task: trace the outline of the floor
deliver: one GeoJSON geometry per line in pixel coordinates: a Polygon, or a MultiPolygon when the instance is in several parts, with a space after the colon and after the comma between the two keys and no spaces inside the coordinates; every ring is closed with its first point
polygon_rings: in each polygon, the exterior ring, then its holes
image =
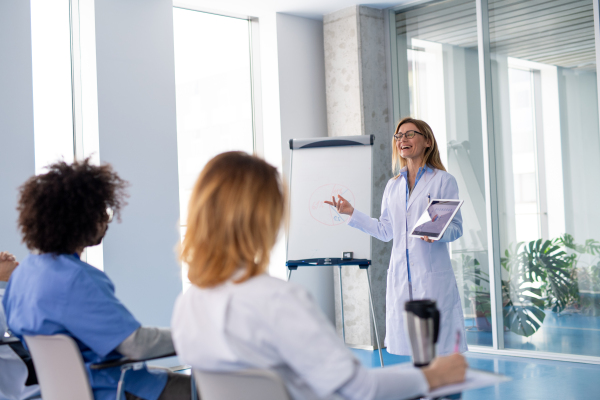
{"type": "MultiPolygon", "coordinates": [[[[505,347],[512,349],[530,350],[581,355],[587,355],[600,357],[600,316],[587,316],[575,313],[564,313],[559,315],[547,310],[545,319],[540,329],[530,337],[526,338],[511,332],[505,332],[505,347]]],[[[466,320],[467,338],[467,343],[473,345],[492,346],[492,332],[478,331],[472,320],[466,320]]]]}
{"type": "MultiPolygon", "coordinates": [[[[562,400],[579,399],[600,399],[600,365],[594,365],[514,357],[488,355],[468,352],[466,354],[470,367],[495,372],[509,376],[513,380],[491,387],[465,392],[461,398],[465,400],[495,400],[504,399],[517,400],[558,399],[562,400]]],[[[363,365],[369,368],[379,368],[380,364],[378,352],[374,351],[351,349],[363,365]]],[[[410,362],[410,356],[398,356],[389,354],[383,349],[385,366],[405,362],[410,362]]]]}

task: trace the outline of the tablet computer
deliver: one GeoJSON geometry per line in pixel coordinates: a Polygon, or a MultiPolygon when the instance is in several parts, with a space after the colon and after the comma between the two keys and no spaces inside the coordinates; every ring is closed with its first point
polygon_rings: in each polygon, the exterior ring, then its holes
{"type": "Polygon", "coordinates": [[[431,199],[430,203],[413,228],[409,236],[418,238],[426,236],[433,240],[439,240],[443,235],[448,226],[460,208],[464,201],[455,199],[431,199]]]}

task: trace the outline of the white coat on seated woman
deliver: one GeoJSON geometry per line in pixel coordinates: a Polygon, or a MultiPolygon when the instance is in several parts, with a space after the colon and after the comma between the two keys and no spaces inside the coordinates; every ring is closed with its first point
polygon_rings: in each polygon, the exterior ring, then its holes
{"type": "Polygon", "coordinates": [[[397,400],[417,397],[436,387],[463,381],[467,364],[460,354],[437,358],[429,366],[422,368],[396,366],[372,369],[364,368],[348,349],[304,288],[266,275],[270,251],[276,241],[284,218],[286,199],[277,169],[256,157],[237,152],[219,154],[206,165],[194,187],[189,203],[186,235],[182,243],[180,259],[189,266],[188,277],[193,285],[177,299],[172,321],[173,338],[180,360],[198,370],[224,372],[255,368],[274,370],[281,377],[294,400],[397,400]]]}

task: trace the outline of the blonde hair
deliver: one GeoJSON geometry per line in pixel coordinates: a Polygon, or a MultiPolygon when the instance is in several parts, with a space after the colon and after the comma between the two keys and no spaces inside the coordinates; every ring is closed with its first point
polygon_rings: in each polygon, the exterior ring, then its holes
{"type": "Polygon", "coordinates": [[[277,238],[285,214],[285,197],[283,185],[276,168],[257,157],[241,152],[227,152],[218,155],[208,162],[196,182],[189,202],[186,234],[181,246],[180,260],[189,266],[188,278],[195,285],[203,288],[216,286],[228,280],[240,269],[244,270],[243,275],[234,282],[239,283],[266,271],[269,263],[270,252],[277,238]]]}
{"type": "MultiPolygon", "coordinates": [[[[441,160],[437,143],[431,127],[424,121],[409,117],[405,117],[400,120],[397,125],[395,130],[394,135],[398,133],[401,126],[407,123],[411,123],[415,125],[420,133],[422,133],[425,139],[431,141],[431,146],[426,149],[423,159],[423,166],[428,165],[433,168],[445,171],[446,170],[441,160]]],[[[392,139],[392,148],[393,152],[392,157],[392,170],[395,176],[394,179],[398,178],[401,169],[407,165],[407,160],[401,156],[397,148],[395,136],[392,139]]]]}

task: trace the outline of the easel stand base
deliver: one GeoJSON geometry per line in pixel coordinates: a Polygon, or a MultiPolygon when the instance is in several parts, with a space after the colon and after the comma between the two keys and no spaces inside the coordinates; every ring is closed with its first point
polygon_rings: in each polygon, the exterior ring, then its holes
{"type": "Polygon", "coordinates": [[[367,278],[368,284],[369,299],[371,315],[376,338],[380,361],[380,364],[383,369],[384,365],[381,346],[379,338],[376,319],[375,317],[370,276],[368,270],[371,262],[367,260],[360,260],[360,262],[345,261],[342,263],[332,263],[333,259],[324,259],[332,261],[323,263],[321,262],[322,258],[313,260],[303,260],[300,264],[297,262],[288,261],[288,280],[289,282],[293,270],[297,270],[299,265],[300,266],[338,265],[340,299],[340,304],[342,323],[342,331],[344,343],[345,343],[345,326],[344,313],[343,296],[342,273],[342,267],[346,265],[358,265],[360,269],[365,270],[367,278]]]}

